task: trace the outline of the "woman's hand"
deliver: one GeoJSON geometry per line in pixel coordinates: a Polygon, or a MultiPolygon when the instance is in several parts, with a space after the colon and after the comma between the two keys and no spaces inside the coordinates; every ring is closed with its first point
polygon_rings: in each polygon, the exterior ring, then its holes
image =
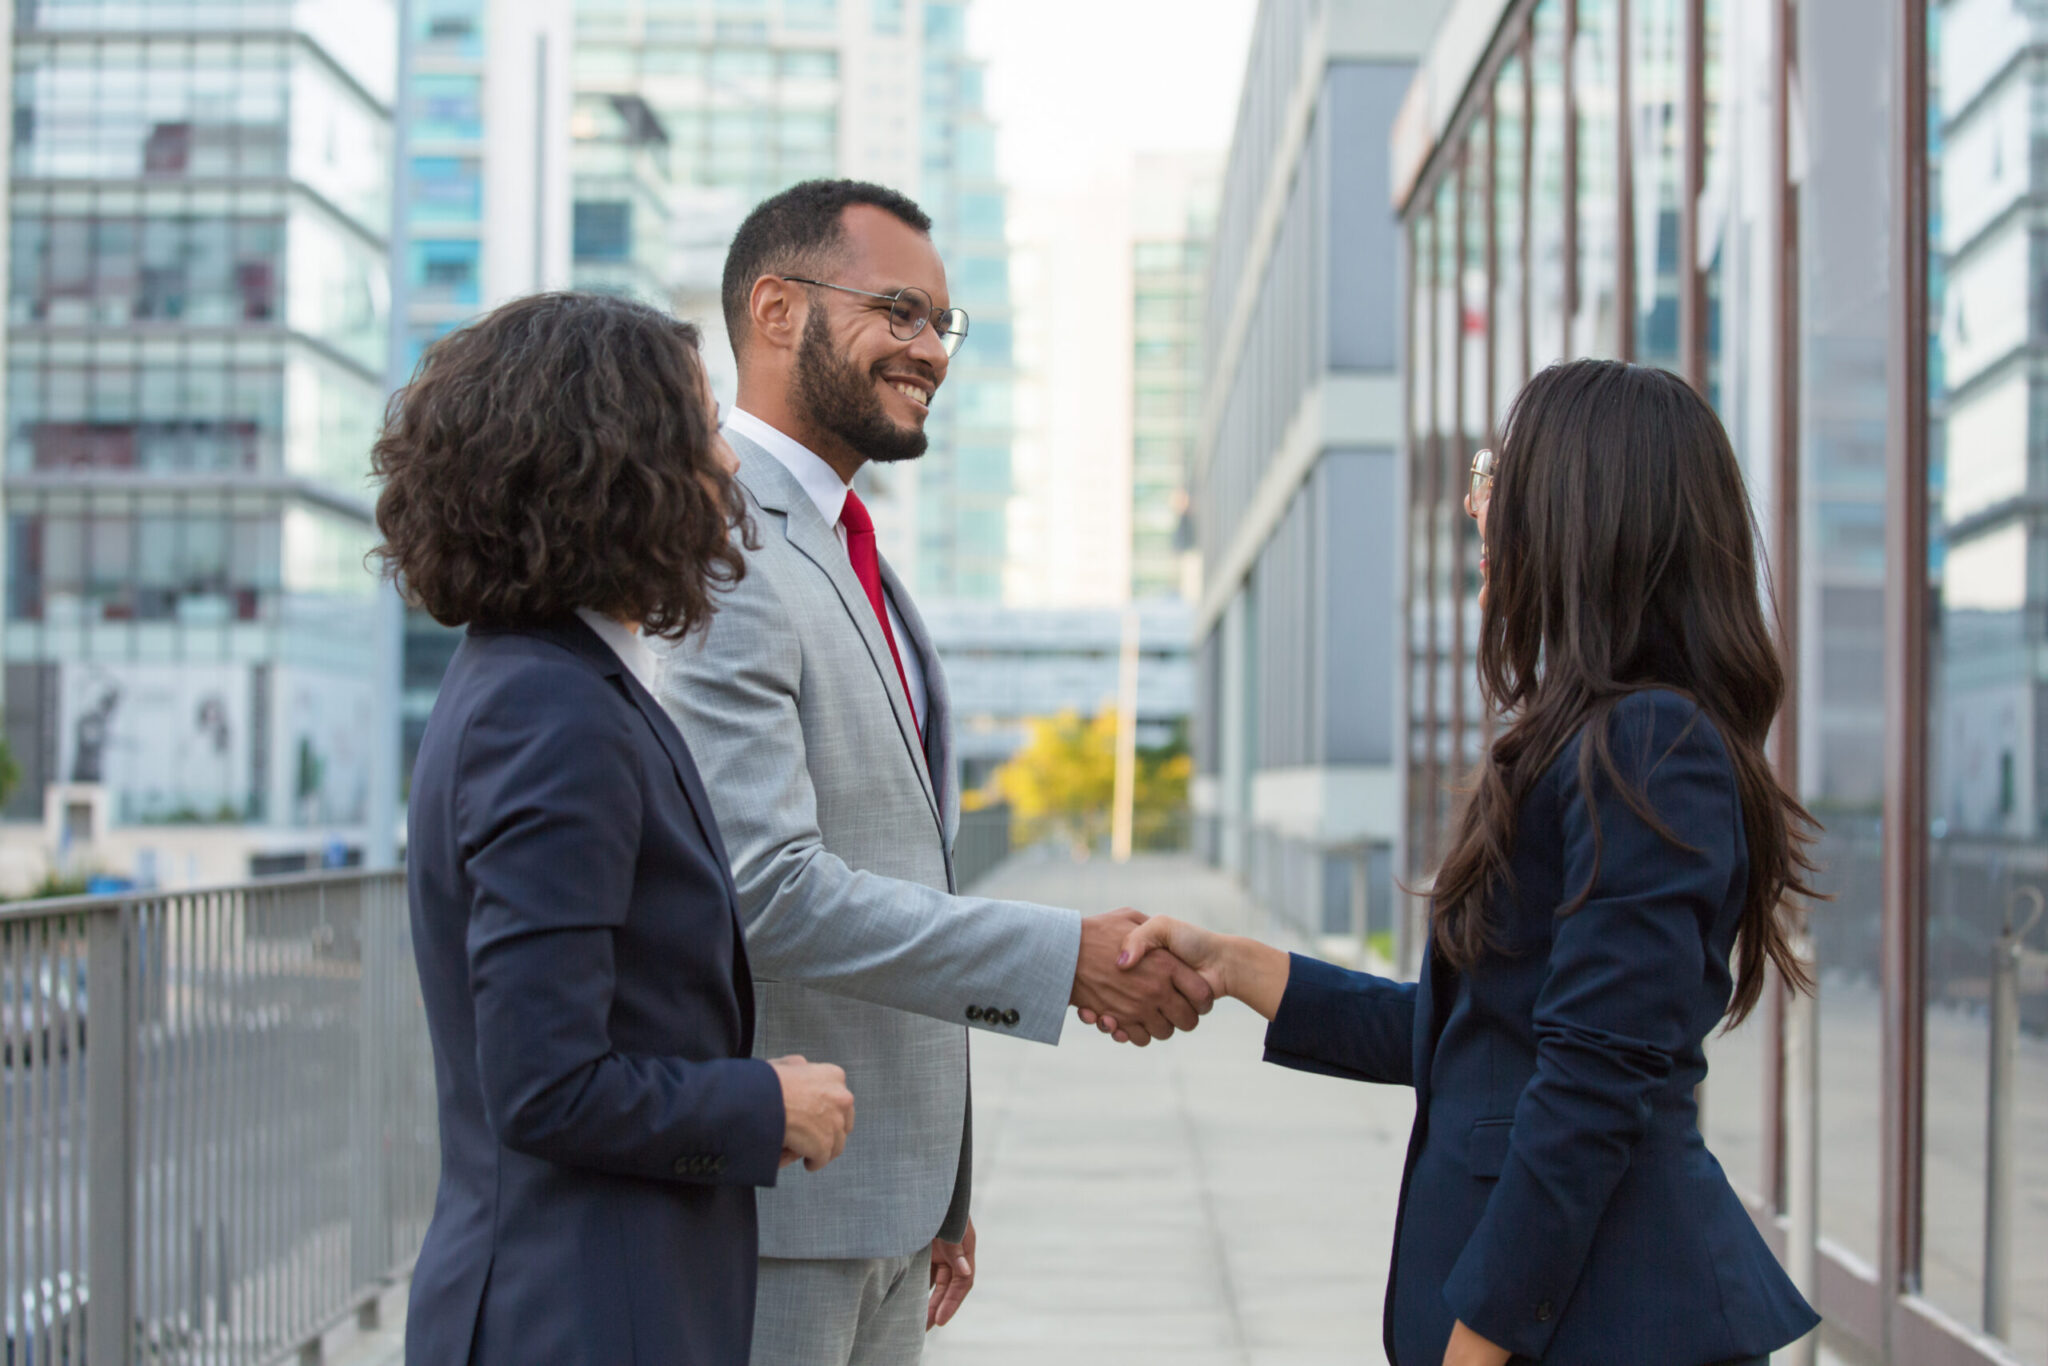
{"type": "MultiPolygon", "coordinates": [[[[1270,1021],[1277,1011],[1290,974],[1290,958],[1285,952],[1244,937],[1224,935],[1160,915],[1136,927],[1126,938],[1118,966],[1128,972],[1154,950],[1165,950],[1195,971],[1217,996],[1234,995],[1270,1021]]],[[[1118,1026],[1114,1017],[1103,1016],[1098,1026],[1105,1032],[1116,1033],[1118,1026]]]]}
{"type": "Polygon", "coordinates": [[[1442,1366],[1507,1366],[1512,1354],[1508,1349],[1497,1346],[1460,1321],[1455,1324],[1442,1366]]]}

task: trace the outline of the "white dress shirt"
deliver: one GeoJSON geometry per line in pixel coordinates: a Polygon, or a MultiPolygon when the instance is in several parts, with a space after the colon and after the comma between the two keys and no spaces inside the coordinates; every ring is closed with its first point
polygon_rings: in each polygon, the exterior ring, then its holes
{"type": "Polygon", "coordinates": [[[652,696],[656,686],[656,660],[650,648],[638,631],[629,628],[613,618],[586,608],[579,608],[576,613],[618,657],[621,662],[652,696]]]}
{"type": "MultiPolygon", "coordinates": [[[[848,534],[839,521],[849,487],[825,460],[799,442],[735,405],[725,412],[724,428],[745,437],[775,457],[791,474],[808,495],[844,549],[848,534]]],[[[889,627],[895,640],[912,706],[921,734],[925,728],[928,709],[923,662],[885,585],[883,596],[889,627]]]]}

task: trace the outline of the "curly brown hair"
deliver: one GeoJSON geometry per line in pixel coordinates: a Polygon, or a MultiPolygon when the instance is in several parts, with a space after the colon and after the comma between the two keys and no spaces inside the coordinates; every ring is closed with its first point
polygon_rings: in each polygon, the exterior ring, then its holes
{"type": "Polygon", "coordinates": [[[558,620],[580,607],[638,623],[647,635],[677,638],[708,622],[715,609],[711,593],[738,581],[745,571],[739,543],[754,545],[740,489],[717,460],[696,329],[652,308],[620,298],[586,293],[547,293],[512,302],[429,346],[411,383],[393,397],[373,453],[373,472],[384,482],[375,513],[385,542],[375,551],[408,600],[447,625],[523,626],[558,620]]]}

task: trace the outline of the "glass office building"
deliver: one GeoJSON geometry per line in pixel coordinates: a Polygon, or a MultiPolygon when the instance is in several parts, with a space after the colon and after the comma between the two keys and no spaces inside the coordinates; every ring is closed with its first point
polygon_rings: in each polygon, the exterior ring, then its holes
{"type": "Polygon", "coordinates": [[[1198,846],[1213,863],[1237,873],[1266,906],[1312,933],[1385,936],[1393,927],[1393,853],[1398,843],[1396,600],[1370,587],[1395,581],[1400,395],[1396,233],[1389,195],[1388,134],[1437,10],[1410,0],[1267,0],[1258,11],[1238,119],[1223,183],[1203,325],[1206,378],[1190,505],[1202,580],[1195,616],[1198,697],[1193,796],[1198,846]]]}
{"type": "Polygon", "coordinates": [[[994,169],[994,133],[982,98],[981,67],[966,52],[967,0],[577,0],[575,72],[579,117],[577,209],[578,279],[597,283],[629,259],[661,273],[671,307],[705,329],[705,354],[716,391],[729,402],[737,385],[718,292],[732,234],[755,203],[803,179],[843,176],[877,181],[912,194],[932,214],[956,301],[971,312],[973,332],[933,410],[931,454],[914,466],[866,473],[862,487],[893,565],[923,597],[999,597],[1010,474],[1011,325],[1004,196],[994,169]],[[656,208],[644,175],[635,188],[610,168],[620,157],[616,136],[587,140],[583,130],[623,126],[609,111],[621,98],[638,101],[668,141],[666,207],[656,208]],[[665,230],[666,254],[656,265],[649,242],[665,230]],[[599,263],[599,250],[613,253],[617,266],[599,263]]]}
{"type": "Polygon", "coordinates": [[[390,0],[103,3],[99,0],[36,0],[16,6],[5,489],[7,522],[6,737],[24,773],[8,814],[36,819],[53,783],[99,788],[116,823],[242,823],[358,840],[368,809],[373,580],[362,565],[373,538],[366,454],[383,404],[387,340],[390,137],[397,26],[390,0]]]}
{"type": "Polygon", "coordinates": [[[945,260],[953,302],[971,315],[971,337],[952,363],[928,424],[931,450],[917,467],[915,591],[923,598],[999,602],[1007,547],[1005,517],[1010,494],[1015,361],[1006,220],[1007,197],[996,171],[996,127],[985,110],[983,65],[966,52],[969,0],[925,0],[923,57],[923,176],[920,203],[933,219],[933,238],[945,260]]]}
{"type": "MultiPolygon", "coordinates": [[[[571,0],[412,0],[409,147],[410,181],[405,253],[406,352],[402,368],[409,375],[429,343],[512,298],[553,288],[597,284],[571,272],[571,98],[570,94],[571,0]]],[[[409,775],[438,687],[461,633],[441,627],[422,611],[407,611],[403,647],[401,774],[409,775]]]]}
{"type": "Polygon", "coordinates": [[[1183,558],[1189,546],[1187,486],[1196,454],[1202,411],[1203,380],[1202,357],[1203,320],[1221,177],[1221,167],[1211,156],[1142,156],[1135,167],[1133,216],[1132,596],[1140,600],[1183,595],[1183,558]]]}
{"type": "Polygon", "coordinates": [[[1508,402],[1532,371],[1569,356],[1621,357],[1676,370],[1715,402],[1745,465],[1777,594],[1791,694],[1773,740],[1774,762],[1827,828],[1819,849],[1828,899],[1808,911],[1821,984],[1816,1008],[1771,991],[1751,1024],[1714,1040],[1703,1113],[1708,1141],[1848,1353],[1896,1364],[2040,1362],[2048,1349],[2048,929],[2039,913],[2048,879],[2048,173],[2038,110],[2048,101],[2048,9],[2018,0],[1505,0],[1458,7],[1409,97],[1397,146],[1409,305],[1402,573],[1406,596],[1405,879],[1425,888],[1445,841],[1452,783],[1475,763],[1490,726],[1473,685],[1477,540],[1459,506],[1473,449],[1495,442],[1508,402]]]}

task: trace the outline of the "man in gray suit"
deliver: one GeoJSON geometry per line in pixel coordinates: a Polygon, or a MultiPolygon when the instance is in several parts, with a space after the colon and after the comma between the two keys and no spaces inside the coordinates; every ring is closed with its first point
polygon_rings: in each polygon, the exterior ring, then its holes
{"type": "Polygon", "coordinates": [[[743,580],[722,596],[709,631],[668,654],[658,692],[695,754],[734,868],[757,988],[757,1053],[828,1058],[844,1068],[860,1103],[860,1123],[838,1163],[763,1191],[754,1366],[897,1366],[918,1360],[924,1331],[950,1317],[973,1282],[968,1026],[1056,1044],[1068,1005],[1115,1016],[1139,1043],[1193,1026],[1212,1000],[1199,978],[1176,962],[1119,972],[1120,939],[1143,918],[1128,910],[1099,915],[956,894],[950,850],[958,819],[948,695],[938,658],[912,600],[877,551],[872,521],[851,483],[865,462],[913,460],[925,451],[924,419],[969,324],[954,308],[926,216],[907,198],[876,185],[810,181],[762,203],[739,229],[725,267],[723,305],[740,367],[739,403],[725,424],[756,532],[743,580]]]}

